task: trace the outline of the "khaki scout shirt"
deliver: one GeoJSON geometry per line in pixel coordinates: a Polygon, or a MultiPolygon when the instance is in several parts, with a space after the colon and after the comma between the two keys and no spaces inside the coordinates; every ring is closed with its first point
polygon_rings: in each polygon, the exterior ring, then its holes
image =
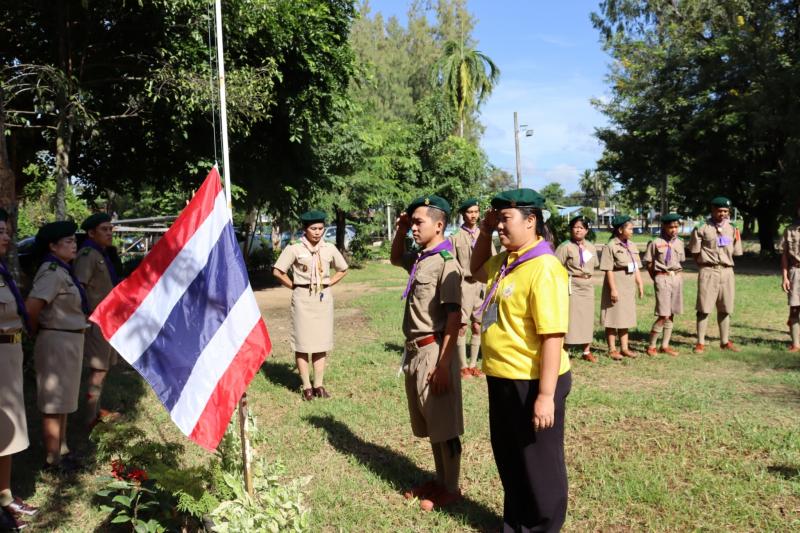
{"type": "MultiPolygon", "coordinates": [[[[468,231],[459,227],[459,231],[450,237],[450,239],[454,246],[455,254],[457,260],[465,278],[471,278],[470,263],[474,246],[480,231],[476,226],[474,239],[468,231]]],[[[491,252],[492,256],[496,254],[496,249],[493,242],[491,244],[491,252]]]]}
{"type": "Polygon", "coordinates": [[[73,268],[76,276],[85,287],[88,302],[90,311],[93,311],[98,304],[111,292],[114,286],[108,266],[102,254],[93,248],[87,247],[79,249],[73,268]]]}
{"type": "Polygon", "coordinates": [[[795,222],[785,229],[781,243],[781,252],[787,256],[789,267],[796,266],[800,266],[800,222],[795,222]]]}
{"type": "Polygon", "coordinates": [[[713,266],[718,265],[730,267],[734,266],[733,257],[743,255],[741,240],[738,230],[729,222],[719,228],[710,220],[704,224],[694,228],[691,234],[689,248],[691,254],[699,254],[698,264],[702,266],[713,266]],[[718,241],[719,235],[731,239],[731,244],[719,248],[718,241]]]}
{"type": "Polygon", "coordinates": [[[581,267],[580,252],[579,246],[574,242],[570,240],[562,243],[556,250],[555,255],[566,269],[570,276],[583,277],[592,276],[595,269],[598,264],[597,251],[593,243],[586,240],[582,242],[584,259],[584,265],[581,267]]]}
{"type": "MultiPolygon", "coordinates": [[[[302,243],[294,243],[285,247],[273,267],[287,274],[291,268],[293,272],[293,283],[302,285],[311,284],[312,252],[302,243]]],[[[337,272],[347,270],[348,266],[344,258],[335,245],[323,241],[319,247],[320,260],[322,268],[322,284],[330,284],[330,267],[332,266],[337,272]]]]}
{"type": "Polygon", "coordinates": [[[673,271],[678,272],[683,270],[681,263],[685,260],[685,251],[683,242],[679,237],[669,241],[659,237],[648,243],[643,260],[647,264],[654,263],[654,271],[667,272],[673,271]],[[671,246],[672,250],[669,263],[668,265],[666,260],[667,252],[671,246]]]}
{"type": "Polygon", "coordinates": [[[52,262],[44,262],[35,276],[29,297],[44,300],[47,304],[42,310],[39,316],[40,327],[47,328],[72,330],[83,329],[87,327],[86,317],[81,309],[81,299],[79,289],[75,286],[69,273],[63,268],[52,262]]]}
{"type": "Polygon", "coordinates": [[[0,333],[6,334],[20,332],[23,327],[22,320],[18,314],[17,303],[11,290],[2,278],[0,278],[0,333]]]}
{"type": "MultiPolygon", "coordinates": [[[[418,264],[414,279],[406,303],[403,322],[403,333],[408,340],[433,333],[443,333],[446,327],[448,313],[445,304],[454,304],[460,308],[461,302],[461,289],[462,273],[457,261],[453,259],[446,259],[441,253],[426,258],[418,264]]],[[[410,272],[417,257],[417,253],[407,253],[403,258],[403,267],[410,272]]]]}
{"type": "Polygon", "coordinates": [[[600,261],[600,270],[604,271],[623,270],[627,270],[630,263],[635,263],[637,269],[641,269],[641,262],[638,249],[635,243],[629,240],[627,248],[623,246],[622,241],[618,238],[614,237],[608,243],[600,261]]]}

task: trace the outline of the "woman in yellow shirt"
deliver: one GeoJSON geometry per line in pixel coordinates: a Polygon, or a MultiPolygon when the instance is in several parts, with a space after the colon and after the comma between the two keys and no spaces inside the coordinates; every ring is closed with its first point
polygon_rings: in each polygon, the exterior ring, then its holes
{"type": "Polygon", "coordinates": [[[471,261],[471,269],[476,280],[487,283],[487,295],[483,305],[481,348],[484,357],[483,370],[487,377],[491,444],[504,491],[504,530],[509,531],[559,531],[565,519],[567,504],[567,479],[563,448],[565,409],[565,401],[571,387],[570,363],[563,343],[569,320],[568,273],[553,253],[552,237],[543,217],[544,198],[532,189],[517,189],[500,193],[492,199],[492,209],[484,219],[471,261]],[[504,252],[491,258],[491,234],[498,229],[504,252]]]}

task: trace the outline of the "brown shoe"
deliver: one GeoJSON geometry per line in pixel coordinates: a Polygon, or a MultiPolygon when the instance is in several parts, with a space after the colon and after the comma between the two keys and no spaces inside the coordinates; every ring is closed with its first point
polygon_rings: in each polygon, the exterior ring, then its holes
{"type": "Polygon", "coordinates": [[[618,361],[623,359],[623,358],[619,351],[613,350],[615,351],[610,351],[608,354],[611,359],[618,361]]]}
{"type": "Polygon", "coordinates": [[[436,492],[437,492],[443,488],[434,480],[430,480],[420,485],[405,491],[403,495],[405,499],[411,499],[416,498],[423,499],[436,492]]]}
{"type": "Polygon", "coordinates": [[[479,378],[484,376],[484,374],[481,370],[476,367],[472,367],[469,369],[472,375],[473,376],[479,378]]]}
{"type": "Polygon", "coordinates": [[[703,354],[705,350],[705,345],[703,344],[696,344],[694,348],[693,353],[698,354],[703,354]]]}
{"type": "Polygon", "coordinates": [[[730,341],[729,342],[719,347],[723,350],[734,352],[740,352],[741,350],[737,347],[730,341]]]}
{"type": "Polygon", "coordinates": [[[311,401],[315,398],[314,393],[314,389],[312,388],[306,388],[308,389],[303,389],[302,394],[302,399],[305,401],[311,401]]]}
{"type": "Polygon", "coordinates": [[[14,497],[14,500],[7,506],[4,509],[20,515],[31,516],[36,515],[39,509],[26,503],[19,497],[14,497]]]}
{"type": "Polygon", "coordinates": [[[320,387],[314,387],[313,390],[313,395],[317,398],[327,399],[330,398],[330,395],[323,386],[318,386],[320,387]]]}
{"type": "Polygon", "coordinates": [[[626,351],[620,351],[621,354],[625,357],[634,359],[638,357],[638,356],[635,352],[628,350],[626,351]]]}
{"type": "Polygon", "coordinates": [[[19,514],[8,509],[7,507],[3,507],[0,511],[0,531],[20,531],[29,525],[22,520],[19,514]]]}
{"type": "Polygon", "coordinates": [[[670,347],[662,347],[659,349],[659,353],[662,353],[667,354],[671,356],[675,356],[679,355],[679,352],[675,350],[670,347]]]}
{"type": "Polygon", "coordinates": [[[787,351],[790,353],[795,353],[800,352],[800,346],[790,346],[787,351]]]}
{"type": "Polygon", "coordinates": [[[588,362],[594,363],[597,362],[597,358],[591,352],[587,352],[582,354],[582,359],[588,362]]]}
{"type": "Polygon", "coordinates": [[[467,379],[473,377],[473,375],[469,367],[463,367],[460,372],[462,379],[467,379]]]}
{"type": "Polygon", "coordinates": [[[436,508],[440,508],[448,506],[461,500],[462,498],[460,491],[458,491],[451,493],[447,491],[443,486],[439,490],[430,495],[426,498],[420,501],[420,508],[426,512],[434,510],[436,508]]]}
{"type": "Polygon", "coordinates": [[[657,349],[654,347],[648,347],[646,350],[646,354],[649,356],[656,356],[658,353],[657,349]]]}

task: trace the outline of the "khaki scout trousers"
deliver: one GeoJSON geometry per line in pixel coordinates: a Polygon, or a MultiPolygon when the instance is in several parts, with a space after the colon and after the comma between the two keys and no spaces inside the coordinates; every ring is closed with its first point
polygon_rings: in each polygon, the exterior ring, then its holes
{"type": "Polygon", "coordinates": [[[729,267],[703,266],[699,269],[696,307],[697,311],[704,314],[709,314],[715,307],[718,313],[729,314],[734,313],[735,287],[735,282],[733,268],[729,267]]]}

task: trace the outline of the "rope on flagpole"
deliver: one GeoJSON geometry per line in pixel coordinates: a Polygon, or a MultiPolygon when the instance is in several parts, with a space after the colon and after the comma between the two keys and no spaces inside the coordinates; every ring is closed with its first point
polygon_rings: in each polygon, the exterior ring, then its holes
{"type": "Polygon", "coordinates": [[[213,58],[215,37],[214,33],[214,15],[212,9],[212,4],[209,0],[207,4],[208,20],[207,25],[209,60],[209,81],[211,105],[212,133],[213,139],[214,165],[218,166],[218,147],[216,117],[216,99],[214,85],[214,75],[215,67],[213,58]]]}
{"type": "MultiPolygon", "coordinates": [[[[229,215],[232,222],[232,205],[228,138],[224,62],[223,33],[222,21],[221,0],[215,0],[215,11],[219,92],[223,164],[224,187],[229,215]]],[[[251,452],[248,434],[247,397],[245,392],[239,402],[239,421],[241,440],[243,471],[246,490],[252,497],[254,493],[251,466],[251,452]]]]}

